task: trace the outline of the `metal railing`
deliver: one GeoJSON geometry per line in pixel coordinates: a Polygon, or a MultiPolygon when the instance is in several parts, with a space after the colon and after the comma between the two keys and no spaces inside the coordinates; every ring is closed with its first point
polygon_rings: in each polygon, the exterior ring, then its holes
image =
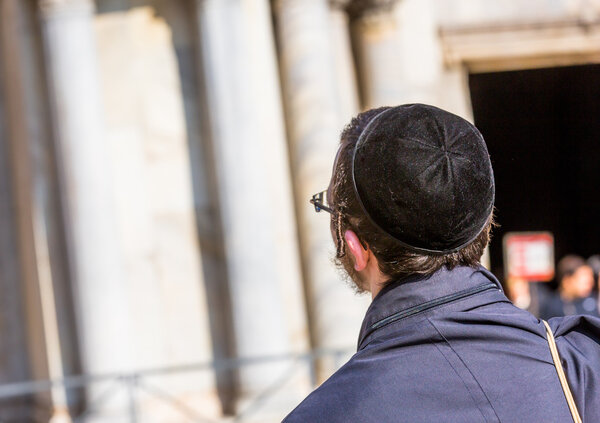
{"type": "Polygon", "coordinates": [[[119,372],[96,375],[85,374],[69,376],[60,379],[27,381],[0,385],[0,401],[46,393],[58,387],[66,390],[87,389],[101,385],[107,385],[103,390],[96,389],[94,398],[87,398],[85,409],[71,417],[73,423],[82,423],[92,414],[118,394],[126,394],[126,409],[125,414],[129,423],[141,423],[138,397],[141,392],[162,402],[178,413],[186,421],[200,423],[241,422],[258,410],[291,379],[300,366],[307,365],[312,387],[317,385],[316,361],[325,358],[331,359],[336,370],[355,350],[351,348],[344,349],[321,349],[299,354],[284,354],[256,357],[221,359],[208,362],[202,362],[124,372],[119,372]],[[244,367],[280,362],[290,363],[289,368],[269,386],[253,398],[234,416],[225,417],[219,420],[205,416],[162,388],[150,382],[149,378],[170,375],[190,375],[198,372],[211,371],[216,373],[240,369],[244,367]]]}

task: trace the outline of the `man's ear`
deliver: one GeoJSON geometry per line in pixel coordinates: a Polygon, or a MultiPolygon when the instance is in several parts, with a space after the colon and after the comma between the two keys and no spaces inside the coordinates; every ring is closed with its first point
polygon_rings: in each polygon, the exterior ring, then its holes
{"type": "Polygon", "coordinates": [[[367,265],[369,252],[365,249],[363,247],[357,235],[351,230],[346,230],[344,234],[344,238],[346,242],[348,249],[354,258],[354,269],[359,272],[365,269],[367,265]]]}

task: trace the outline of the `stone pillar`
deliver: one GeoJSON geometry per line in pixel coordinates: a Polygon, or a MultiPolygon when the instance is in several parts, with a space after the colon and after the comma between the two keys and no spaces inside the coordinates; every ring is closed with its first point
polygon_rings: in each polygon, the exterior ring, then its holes
{"type": "Polygon", "coordinates": [[[472,120],[472,114],[469,96],[466,69],[461,66],[445,67],[442,58],[442,47],[439,33],[437,5],[433,0],[402,0],[394,10],[394,16],[398,26],[397,36],[400,47],[399,54],[401,70],[401,77],[398,82],[402,85],[403,102],[419,102],[433,104],[462,116],[467,119],[472,120]]]}
{"type": "MultiPolygon", "coordinates": [[[[199,245],[194,217],[194,190],[197,198],[202,198],[202,187],[192,185],[194,175],[202,175],[204,167],[200,157],[194,156],[193,147],[199,144],[198,103],[194,58],[195,34],[190,28],[192,22],[191,3],[172,1],[149,6],[126,8],[115,12],[113,3],[100,2],[94,24],[103,98],[104,126],[112,171],[115,177],[116,216],[124,274],[130,294],[130,316],[133,332],[132,343],[138,368],[147,369],[177,366],[213,360],[205,282],[206,265],[205,254],[213,245],[199,245]]],[[[144,378],[138,382],[138,387],[148,383],[160,388],[174,399],[206,418],[214,418],[222,414],[215,388],[215,374],[211,368],[201,372],[185,372],[144,378]]],[[[180,418],[179,411],[155,396],[140,395],[138,399],[138,419],[146,423],[170,421],[180,418]]]]}
{"type": "MultiPolygon", "coordinates": [[[[211,135],[223,232],[232,307],[235,345],[238,357],[261,357],[307,351],[308,339],[292,200],[291,186],[276,62],[271,27],[269,4],[268,0],[196,0],[201,57],[203,64],[206,116],[211,135]]],[[[279,419],[297,403],[309,388],[306,367],[285,360],[258,365],[244,365],[239,372],[239,396],[237,411],[251,419],[266,421],[279,419]],[[263,390],[281,386],[262,406],[252,402],[263,390]]]]}
{"type": "MultiPolygon", "coordinates": [[[[0,122],[0,291],[2,295],[0,299],[0,318],[3,323],[0,333],[0,384],[15,382],[29,379],[31,375],[27,352],[27,322],[22,318],[25,314],[22,296],[22,288],[24,284],[19,267],[19,253],[15,247],[18,243],[15,224],[16,218],[11,184],[9,147],[4,122],[0,122]]],[[[0,415],[0,419],[8,419],[9,416],[26,421],[34,418],[29,411],[28,398],[18,398],[4,402],[0,415]]],[[[0,92],[0,117],[4,117],[5,111],[3,97],[0,92]]],[[[0,73],[0,79],[4,79],[1,71],[0,73]]],[[[38,346],[42,343],[38,341],[38,346]]]]}
{"type": "Polygon", "coordinates": [[[397,0],[352,0],[347,9],[353,22],[352,28],[354,45],[357,53],[359,78],[364,109],[401,103],[404,96],[402,78],[401,46],[398,34],[398,26],[393,10],[397,0]]]}
{"type": "MultiPolygon", "coordinates": [[[[356,97],[355,86],[347,69],[353,68],[347,51],[336,51],[336,47],[346,44],[339,20],[344,18],[336,15],[333,26],[328,2],[324,0],[280,0],[275,3],[275,12],[290,148],[303,261],[307,286],[313,346],[318,349],[345,348],[352,349],[355,344],[368,299],[358,297],[342,281],[330,259],[335,255],[329,225],[329,217],[326,213],[316,214],[308,201],[313,194],[327,188],[343,122],[347,123],[357,107],[351,104],[356,97]]],[[[330,375],[337,365],[332,360],[320,361],[318,376],[322,380],[330,375]]]]}
{"type": "Polygon", "coordinates": [[[444,68],[441,57],[441,48],[436,19],[435,6],[431,0],[355,0],[349,5],[348,10],[353,20],[353,38],[358,56],[358,66],[363,97],[363,107],[368,108],[379,106],[416,102],[432,104],[447,109],[468,119],[472,117],[466,80],[466,72],[458,66],[451,68],[444,68]]]}
{"type": "MultiPolygon", "coordinates": [[[[32,370],[30,377],[34,379],[59,379],[75,370],[77,355],[72,327],[71,304],[64,255],[64,240],[58,215],[58,204],[51,137],[48,129],[47,103],[35,7],[33,3],[14,0],[5,0],[0,5],[0,17],[4,23],[0,27],[0,37],[3,50],[11,59],[5,61],[3,82],[7,101],[8,154],[12,169],[13,203],[18,211],[15,223],[19,246],[15,263],[20,263],[22,268],[20,274],[24,300],[27,331],[21,331],[28,336],[30,366],[32,370]]],[[[67,393],[61,385],[55,385],[49,394],[49,398],[39,400],[49,406],[51,422],[70,422],[67,393]]],[[[19,296],[10,296],[11,303],[18,303],[19,296]]],[[[23,356],[23,352],[12,351],[17,355],[23,356]]],[[[77,400],[73,395],[68,400],[77,400]]]]}
{"type": "Polygon", "coordinates": [[[360,110],[354,58],[352,50],[350,30],[350,21],[346,8],[351,0],[330,0],[330,21],[332,40],[333,56],[335,60],[335,77],[337,92],[335,99],[337,106],[339,121],[339,128],[343,128],[360,110]]]}
{"type": "MultiPolygon", "coordinates": [[[[97,374],[129,369],[133,362],[130,353],[131,335],[128,314],[128,300],[119,259],[111,189],[111,171],[107,160],[92,22],[94,13],[92,0],[40,0],[39,7],[47,66],[50,97],[57,147],[57,154],[67,226],[70,260],[72,264],[78,329],[80,337],[83,369],[86,373],[97,374]]],[[[110,422],[111,414],[104,414],[110,422]]]]}
{"type": "MultiPolygon", "coordinates": [[[[0,384],[38,378],[46,379],[48,374],[39,291],[35,261],[31,220],[31,196],[29,155],[22,125],[23,119],[20,108],[19,85],[20,74],[14,64],[19,62],[19,51],[16,45],[16,2],[2,1],[0,5],[0,293],[0,384]]],[[[0,410],[0,420],[28,421],[34,418],[31,408],[32,402],[37,405],[51,403],[50,395],[44,393],[31,397],[9,399],[4,401],[0,410]]],[[[42,418],[49,418],[49,407],[40,408],[42,418]]]]}

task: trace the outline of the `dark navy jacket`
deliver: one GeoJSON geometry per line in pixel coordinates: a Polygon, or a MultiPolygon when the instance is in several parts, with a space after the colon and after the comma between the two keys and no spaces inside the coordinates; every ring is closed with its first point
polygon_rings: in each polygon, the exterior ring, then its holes
{"type": "MultiPolygon", "coordinates": [[[[496,278],[484,268],[459,267],[451,271],[444,269],[429,277],[389,285],[377,295],[368,310],[360,333],[358,351],[345,365],[308,397],[285,419],[284,423],[351,423],[426,422],[568,422],[572,420],[551,356],[542,322],[529,313],[513,306],[505,296],[496,278]]],[[[600,320],[594,317],[571,316],[550,320],[567,377],[584,423],[600,423],[600,320]]]]}

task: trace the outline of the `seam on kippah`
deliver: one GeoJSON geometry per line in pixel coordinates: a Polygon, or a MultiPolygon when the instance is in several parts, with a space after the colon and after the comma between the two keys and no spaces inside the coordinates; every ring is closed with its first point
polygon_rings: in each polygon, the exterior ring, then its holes
{"type": "Polygon", "coordinates": [[[416,175],[413,176],[413,180],[417,178],[426,171],[433,166],[443,158],[447,158],[448,157],[444,155],[440,155],[440,156],[433,161],[433,162],[423,169],[416,175]]]}
{"type": "Polygon", "coordinates": [[[435,109],[429,105],[425,105],[424,111],[428,116],[430,120],[434,123],[435,131],[439,140],[442,140],[442,148],[446,149],[445,137],[446,135],[445,131],[442,126],[438,120],[437,116],[437,112],[434,113],[435,109]]]}
{"type": "Polygon", "coordinates": [[[446,152],[454,155],[457,156],[462,159],[466,160],[471,163],[471,164],[476,165],[476,163],[468,157],[462,154],[457,152],[447,150],[446,152]]]}
{"type": "Polygon", "coordinates": [[[456,143],[456,140],[462,138],[463,136],[474,135],[478,138],[484,139],[483,138],[483,136],[476,126],[467,120],[463,118],[460,119],[463,119],[468,124],[467,128],[470,133],[465,133],[459,132],[459,136],[457,136],[453,137],[451,145],[447,146],[450,148],[456,143]]]}
{"type": "MultiPolygon", "coordinates": [[[[451,182],[453,187],[452,192],[452,208],[456,208],[456,191],[458,187],[458,184],[454,184],[454,178],[455,180],[454,174],[453,167],[450,159],[447,154],[445,157],[446,157],[449,169],[451,182]]],[[[451,230],[454,231],[455,225],[456,217],[453,212],[452,214],[451,212],[451,230]]]]}
{"type": "Polygon", "coordinates": [[[426,143],[422,140],[418,138],[414,137],[406,137],[402,136],[402,139],[412,141],[420,145],[427,147],[431,149],[435,149],[439,150],[442,149],[438,146],[433,146],[426,143]]]}

